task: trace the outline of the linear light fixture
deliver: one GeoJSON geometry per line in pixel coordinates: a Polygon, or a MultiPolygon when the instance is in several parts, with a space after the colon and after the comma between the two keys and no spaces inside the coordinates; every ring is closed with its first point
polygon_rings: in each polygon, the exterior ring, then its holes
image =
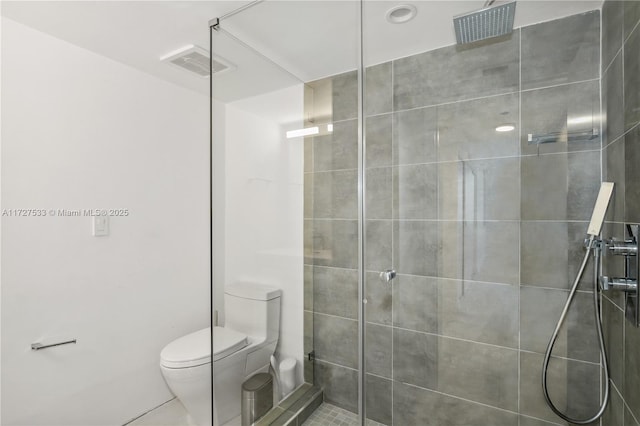
{"type": "Polygon", "coordinates": [[[301,129],[287,131],[286,134],[287,139],[295,138],[300,137],[315,135],[319,133],[319,127],[315,126],[301,129]]]}
{"type": "Polygon", "coordinates": [[[570,118],[567,119],[567,124],[577,124],[592,123],[594,118],[590,115],[586,115],[588,116],[581,116],[570,118]]]}

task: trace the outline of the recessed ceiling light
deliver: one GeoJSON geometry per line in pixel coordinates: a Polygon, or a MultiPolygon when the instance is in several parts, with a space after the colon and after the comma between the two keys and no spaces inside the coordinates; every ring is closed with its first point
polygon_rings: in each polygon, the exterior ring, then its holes
{"type": "Polygon", "coordinates": [[[499,132],[506,132],[513,131],[515,128],[515,126],[510,124],[504,124],[506,125],[501,125],[495,128],[496,131],[499,132]]]}
{"type": "Polygon", "coordinates": [[[396,6],[388,10],[386,14],[386,18],[388,22],[397,24],[407,22],[415,17],[417,13],[417,10],[415,6],[407,4],[396,6]]]}

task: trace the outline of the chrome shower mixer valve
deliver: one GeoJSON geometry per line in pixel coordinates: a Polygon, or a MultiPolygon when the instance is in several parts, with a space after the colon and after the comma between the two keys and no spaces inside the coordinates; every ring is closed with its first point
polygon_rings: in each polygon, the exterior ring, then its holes
{"type": "Polygon", "coordinates": [[[628,238],[624,240],[602,240],[599,245],[599,249],[603,255],[625,256],[624,269],[624,276],[620,277],[612,277],[603,275],[598,277],[599,286],[601,291],[623,291],[625,294],[625,310],[626,318],[636,327],[640,327],[640,303],[638,303],[640,295],[640,289],[638,285],[638,277],[640,277],[640,262],[638,262],[638,236],[640,232],[640,225],[633,225],[627,224],[626,227],[628,238]]]}

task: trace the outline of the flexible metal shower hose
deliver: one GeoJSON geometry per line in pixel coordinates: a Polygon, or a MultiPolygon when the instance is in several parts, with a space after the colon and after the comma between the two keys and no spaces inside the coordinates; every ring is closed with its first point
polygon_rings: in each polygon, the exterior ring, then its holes
{"type": "Polygon", "coordinates": [[[595,237],[591,235],[587,244],[587,250],[574,283],[559,320],[547,347],[544,359],[542,375],[543,392],[547,403],[554,413],[566,421],[576,424],[589,424],[599,419],[605,411],[607,404],[610,390],[608,361],[605,348],[602,329],[602,324],[600,320],[600,310],[598,284],[598,271],[599,255],[596,249],[593,297],[596,327],[604,371],[605,391],[603,397],[603,401],[598,411],[593,417],[586,419],[574,419],[563,413],[553,404],[549,395],[547,383],[547,373],[552,351],[562,325],[568,312],[570,305],[574,298],[578,285],[583,274],[595,241],[595,237]]]}

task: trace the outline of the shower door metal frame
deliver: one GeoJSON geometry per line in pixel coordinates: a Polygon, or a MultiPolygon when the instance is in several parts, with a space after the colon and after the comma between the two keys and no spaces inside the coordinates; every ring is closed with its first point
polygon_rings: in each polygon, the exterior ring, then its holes
{"type": "MultiPolygon", "coordinates": [[[[213,77],[211,73],[213,69],[213,64],[212,45],[214,26],[209,22],[209,65],[210,69],[209,82],[209,158],[209,210],[209,224],[210,228],[209,237],[210,283],[209,282],[210,324],[210,353],[214,355],[213,331],[216,320],[214,300],[214,212],[214,163],[213,158],[214,154],[213,133],[213,77]]],[[[214,399],[214,382],[213,378],[214,372],[213,364],[212,362],[211,375],[211,398],[210,402],[211,406],[212,424],[214,423],[215,410],[214,399]]],[[[219,25],[219,20],[216,19],[215,25],[219,25]]]]}
{"type": "Polygon", "coordinates": [[[366,94],[364,81],[365,77],[364,60],[364,0],[359,0],[358,21],[358,62],[357,77],[358,99],[358,193],[358,312],[358,412],[360,425],[364,426],[366,421],[366,377],[365,350],[366,312],[365,308],[366,300],[365,284],[366,270],[365,266],[366,252],[366,156],[366,141],[364,103],[366,94]]]}

